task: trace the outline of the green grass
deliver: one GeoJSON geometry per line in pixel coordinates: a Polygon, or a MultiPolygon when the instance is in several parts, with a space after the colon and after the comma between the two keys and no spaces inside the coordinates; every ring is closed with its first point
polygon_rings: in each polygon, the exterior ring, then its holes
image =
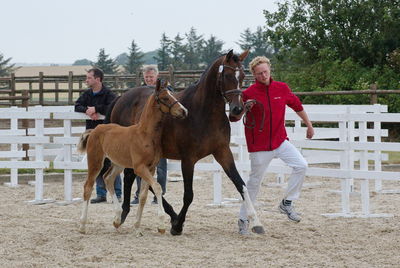
{"type": "Polygon", "coordinates": [[[400,164],[400,152],[381,152],[384,153],[388,153],[389,157],[389,161],[384,161],[385,164],[400,164]]]}
{"type": "MultiPolygon", "coordinates": [[[[44,169],[44,173],[61,173],[61,174],[65,171],[62,169],[55,169],[53,168],[53,164],[51,161],[50,166],[50,167],[46,169],[44,169]]],[[[18,170],[18,174],[35,174],[35,169],[23,168],[19,169],[18,170]]],[[[0,175],[9,174],[10,174],[10,169],[8,168],[0,168],[0,175]]],[[[77,173],[87,172],[87,170],[73,170],[73,172],[79,172],[77,173]]]]}

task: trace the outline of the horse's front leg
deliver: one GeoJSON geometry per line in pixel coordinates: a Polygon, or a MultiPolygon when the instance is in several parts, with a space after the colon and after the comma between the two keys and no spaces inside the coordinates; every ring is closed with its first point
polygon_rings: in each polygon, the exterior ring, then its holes
{"type": "Polygon", "coordinates": [[[234,161],[232,153],[229,146],[219,147],[216,153],[213,154],[216,160],[222,167],[227,175],[231,180],[241,195],[245,204],[248,216],[249,221],[252,226],[252,231],[255,233],[261,234],[265,233],[263,226],[259,220],[253,204],[250,197],[248,190],[243,180],[237,170],[234,161]]]}
{"type": "Polygon", "coordinates": [[[184,184],[184,189],[183,206],[179,214],[174,221],[171,217],[171,222],[172,226],[170,231],[172,235],[181,235],[183,229],[183,225],[185,221],[186,214],[191,203],[192,203],[194,194],[193,193],[193,181],[194,163],[183,160],[182,159],[181,166],[184,184]]]}

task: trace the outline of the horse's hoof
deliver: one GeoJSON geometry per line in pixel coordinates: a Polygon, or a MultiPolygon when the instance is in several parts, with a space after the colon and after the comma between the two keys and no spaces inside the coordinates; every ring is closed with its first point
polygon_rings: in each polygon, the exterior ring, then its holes
{"type": "Polygon", "coordinates": [[[160,229],[162,228],[157,228],[159,233],[161,234],[165,234],[165,230],[166,232],[165,228],[160,229]]]}
{"type": "Polygon", "coordinates": [[[174,230],[172,227],[170,231],[171,235],[175,236],[183,234],[181,233],[183,232],[179,232],[175,230],[174,230]]]}
{"type": "Polygon", "coordinates": [[[253,227],[252,228],[252,232],[256,233],[257,234],[265,234],[265,230],[264,230],[263,226],[255,226],[253,227]]]}

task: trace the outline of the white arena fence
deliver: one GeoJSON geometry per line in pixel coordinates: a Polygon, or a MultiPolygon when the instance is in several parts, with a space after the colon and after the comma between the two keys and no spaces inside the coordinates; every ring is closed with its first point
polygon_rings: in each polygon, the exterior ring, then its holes
{"type": "MultiPolygon", "coordinates": [[[[302,127],[299,117],[290,109],[287,110],[287,130],[290,140],[303,154],[311,166],[307,171],[307,176],[320,176],[341,179],[341,212],[328,215],[350,217],[356,216],[367,217],[387,216],[387,214],[370,214],[369,199],[369,180],[375,180],[375,191],[379,193],[392,192],[397,190],[382,190],[382,180],[400,180],[400,173],[394,172],[382,171],[382,162],[389,157],[381,151],[400,151],[400,143],[394,143],[382,142],[382,137],[388,137],[388,131],[381,128],[381,122],[400,122],[400,114],[387,113],[387,106],[379,105],[304,105],[311,121],[315,123],[325,123],[327,127],[316,127],[314,140],[305,140],[306,127],[302,127]],[[361,182],[361,191],[362,211],[353,213],[350,209],[350,195],[354,190],[354,180],[361,182]],[[311,164],[326,164],[335,162],[340,168],[315,167],[311,164]],[[369,161],[373,162],[373,166],[369,166],[369,161]]],[[[11,168],[11,173],[9,186],[18,186],[18,168],[35,168],[35,198],[31,203],[38,204],[53,201],[43,198],[43,170],[49,167],[52,161],[54,169],[64,169],[64,205],[79,200],[72,197],[72,169],[87,169],[86,158],[76,153],[76,146],[80,134],[85,131],[85,127],[72,127],[72,120],[84,120],[88,117],[82,113],[73,113],[73,106],[35,106],[26,111],[25,108],[0,108],[0,119],[10,119],[10,128],[0,130],[0,144],[10,144],[9,149],[0,151],[0,168],[11,168]],[[23,119],[35,120],[34,128],[28,128],[28,137],[24,129],[18,129],[18,121],[23,119]],[[44,122],[49,119],[62,121],[63,127],[44,128],[44,122]],[[29,161],[22,161],[25,153],[22,149],[22,144],[30,144],[29,161]]],[[[244,131],[242,122],[231,123],[232,128],[231,147],[236,157],[236,166],[246,181],[250,166],[244,135],[244,131]]],[[[222,170],[218,163],[214,160],[210,163],[202,161],[196,164],[195,171],[208,171],[213,173],[214,183],[214,205],[224,205],[229,199],[222,198],[222,170]]],[[[278,159],[274,159],[267,171],[276,175],[282,185],[284,176],[292,170],[286,166],[278,159]]],[[[168,161],[168,171],[180,171],[180,161],[168,161]]]]}

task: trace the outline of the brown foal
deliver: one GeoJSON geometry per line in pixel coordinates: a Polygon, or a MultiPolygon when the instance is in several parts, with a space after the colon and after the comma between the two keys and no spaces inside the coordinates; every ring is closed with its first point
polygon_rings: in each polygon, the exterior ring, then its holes
{"type": "MultiPolygon", "coordinates": [[[[141,235],[140,226],[141,218],[149,187],[151,186],[158,200],[162,200],[161,191],[161,187],[157,181],[153,178],[154,172],[161,156],[161,136],[162,132],[161,121],[164,114],[169,114],[177,118],[185,118],[187,115],[187,109],[181,105],[166,87],[168,83],[161,84],[159,79],[154,92],[148,99],[141,115],[138,123],[129,127],[125,127],[115,124],[103,124],[98,126],[93,130],[88,130],[82,134],[78,147],[78,151],[83,152],[87,151],[88,173],[87,179],[84,185],[84,200],[82,213],[80,221],[81,225],[79,231],[85,233],[86,229],[88,206],[94,183],[103,166],[104,158],[109,158],[111,162],[111,166],[104,175],[104,179],[107,189],[112,196],[113,200],[115,213],[114,222],[115,227],[119,227],[121,223],[121,208],[114,190],[114,184],[115,176],[121,173],[124,168],[133,168],[136,174],[142,178],[142,182],[139,205],[135,225],[137,235],[141,235]]],[[[161,234],[165,232],[164,219],[164,210],[161,202],[158,202],[158,217],[159,221],[158,230],[161,234]]]]}

